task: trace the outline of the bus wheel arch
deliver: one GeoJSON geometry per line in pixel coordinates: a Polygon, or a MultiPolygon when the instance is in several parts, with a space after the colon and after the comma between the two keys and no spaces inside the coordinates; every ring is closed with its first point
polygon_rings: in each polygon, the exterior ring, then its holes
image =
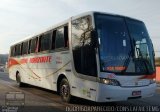
{"type": "Polygon", "coordinates": [[[18,71],[16,71],[16,80],[17,82],[19,87],[25,87],[25,85],[22,81],[21,83],[21,79],[20,72],[18,71]]]}
{"type": "Polygon", "coordinates": [[[16,80],[18,84],[20,81],[20,75],[19,71],[16,71],[16,80]]]}
{"type": "Polygon", "coordinates": [[[57,93],[60,94],[60,85],[61,81],[65,78],[67,79],[65,75],[64,74],[60,74],[58,77],[57,84],[57,93]]]}

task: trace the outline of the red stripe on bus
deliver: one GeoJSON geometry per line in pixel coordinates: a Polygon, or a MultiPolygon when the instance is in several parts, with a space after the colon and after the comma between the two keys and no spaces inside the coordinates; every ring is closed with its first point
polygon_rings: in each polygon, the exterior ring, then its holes
{"type": "MultiPolygon", "coordinates": [[[[16,60],[12,58],[10,58],[9,61],[8,68],[9,68],[16,65],[20,65],[21,63],[20,63],[16,60]]],[[[39,78],[41,78],[39,76],[30,69],[30,70],[33,74],[39,78]]],[[[26,60],[21,61],[21,62],[23,63],[22,64],[26,63],[26,60]]],[[[32,77],[33,77],[33,76],[32,75],[32,77]]]]}
{"type": "Polygon", "coordinates": [[[11,58],[9,59],[8,68],[10,68],[12,66],[21,64],[16,60],[11,58]]]}
{"type": "Polygon", "coordinates": [[[154,73],[150,75],[145,75],[139,78],[140,79],[152,79],[156,78],[156,73],[154,73]]]}

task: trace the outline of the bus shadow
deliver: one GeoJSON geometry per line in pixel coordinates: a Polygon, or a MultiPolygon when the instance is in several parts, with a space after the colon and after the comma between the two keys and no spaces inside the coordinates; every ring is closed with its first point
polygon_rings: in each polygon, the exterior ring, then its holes
{"type": "Polygon", "coordinates": [[[71,104],[78,105],[92,106],[107,106],[105,105],[109,106],[117,104],[114,102],[110,102],[102,103],[91,101],[85,99],[74,97],[73,102],[72,100],[71,104]]]}
{"type": "Polygon", "coordinates": [[[28,84],[25,84],[25,86],[20,88],[25,89],[36,89],[38,91],[39,90],[44,92],[51,93],[57,95],[59,94],[55,91],[47,89],[40,87],[28,84]]]}

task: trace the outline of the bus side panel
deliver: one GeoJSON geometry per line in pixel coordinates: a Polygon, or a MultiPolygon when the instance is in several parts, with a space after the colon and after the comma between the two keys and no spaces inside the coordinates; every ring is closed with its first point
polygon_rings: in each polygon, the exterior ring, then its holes
{"type": "Polygon", "coordinates": [[[86,99],[93,101],[96,101],[96,96],[98,91],[97,88],[97,84],[99,83],[85,79],[83,79],[74,75],[72,75],[72,81],[71,94],[74,96],[86,99]]]}
{"type": "Polygon", "coordinates": [[[21,59],[24,59],[22,58],[9,58],[9,62],[8,66],[9,72],[9,78],[13,80],[16,80],[16,75],[18,75],[18,72],[21,78],[21,81],[27,83],[28,81],[28,77],[29,79],[27,72],[26,72],[28,68],[26,65],[27,64],[22,63],[24,64],[21,64],[21,59]]]}
{"type": "Polygon", "coordinates": [[[59,75],[62,74],[66,75],[67,78],[70,77],[70,73],[66,73],[66,69],[70,69],[71,71],[70,60],[70,56],[69,51],[64,51],[60,52],[56,52],[54,53],[41,55],[41,57],[47,57],[47,56],[51,57],[51,60],[49,62],[45,63],[38,63],[37,68],[38,69],[34,72],[39,75],[40,78],[39,78],[41,85],[41,87],[56,91],[57,89],[57,80],[59,75]]]}
{"type": "Polygon", "coordinates": [[[60,52],[51,53],[41,54],[37,54],[32,56],[28,56],[19,58],[14,58],[10,59],[10,64],[11,62],[9,69],[10,78],[14,80],[16,80],[16,72],[19,72],[21,77],[21,81],[25,83],[40,87],[41,87],[52,90],[57,90],[57,81],[58,77],[60,74],[64,74],[66,76],[70,83],[71,72],[71,57],[69,51],[62,51],[60,52]],[[66,72],[68,69],[70,72],[66,72]]]}

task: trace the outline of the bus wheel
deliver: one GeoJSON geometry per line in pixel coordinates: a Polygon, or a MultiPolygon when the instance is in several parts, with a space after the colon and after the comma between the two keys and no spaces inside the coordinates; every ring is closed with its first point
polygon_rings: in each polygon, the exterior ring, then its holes
{"type": "Polygon", "coordinates": [[[21,82],[21,80],[20,73],[17,73],[16,78],[17,83],[19,87],[24,87],[24,83],[21,82]]]}
{"type": "Polygon", "coordinates": [[[71,100],[70,87],[68,81],[65,77],[64,80],[63,78],[60,84],[60,95],[63,101],[66,102],[71,102],[71,100]]]}

